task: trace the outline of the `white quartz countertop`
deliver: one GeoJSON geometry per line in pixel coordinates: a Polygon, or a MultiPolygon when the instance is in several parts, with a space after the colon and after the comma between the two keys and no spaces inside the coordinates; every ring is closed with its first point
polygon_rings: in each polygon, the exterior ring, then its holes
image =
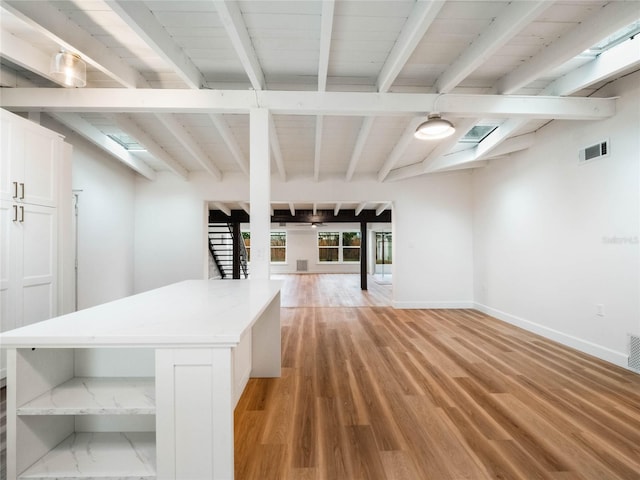
{"type": "Polygon", "coordinates": [[[0,345],[7,347],[40,347],[157,346],[232,346],[238,343],[243,334],[256,320],[280,291],[281,282],[266,280],[188,280],[114,301],[2,333],[0,337],[0,345]]]}

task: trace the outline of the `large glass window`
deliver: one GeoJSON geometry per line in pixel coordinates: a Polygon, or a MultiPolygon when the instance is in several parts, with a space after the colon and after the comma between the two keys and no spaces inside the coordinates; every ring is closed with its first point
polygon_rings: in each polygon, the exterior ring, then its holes
{"type": "Polygon", "coordinates": [[[340,234],[337,232],[318,232],[318,246],[319,262],[339,262],[339,254],[340,234]]]}
{"type": "Polygon", "coordinates": [[[342,232],[342,254],[344,262],[359,262],[360,258],[360,244],[361,246],[360,232],[342,232]]]}
{"type": "MultiPolygon", "coordinates": [[[[286,232],[282,231],[275,231],[270,233],[270,261],[273,263],[286,263],[286,232]]],[[[251,259],[251,237],[249,231],[243,231],[242,235],[247,253],[247,258],[249,262],[251,259]]]]}
{"type": "Polygon", "coordinates": [[[360,260],[360,247],[361,243],[360,236],[360,232],[354,231],[348,232],[318,232],[318,259],[320,263],[357,262],[360,260]]]}
{"type": "Polygon", "coordinates": [[[286,263],[286,232],[282,231],[283,232],[271,232],[270,249],[271,252],[270,257],[272,263],[286,263]]]}

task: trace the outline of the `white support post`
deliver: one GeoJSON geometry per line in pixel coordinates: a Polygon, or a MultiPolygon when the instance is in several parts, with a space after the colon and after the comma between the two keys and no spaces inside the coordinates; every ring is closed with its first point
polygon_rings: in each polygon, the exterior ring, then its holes
{"type": "Polygon", "coordinates": [[[261,108],[250,109],[250,212],[251,256],[251,279],[270,279],[270,197],[271,183],[269,134],[270,124],[269,118],[270,114],[269,110],[261,108]]]}

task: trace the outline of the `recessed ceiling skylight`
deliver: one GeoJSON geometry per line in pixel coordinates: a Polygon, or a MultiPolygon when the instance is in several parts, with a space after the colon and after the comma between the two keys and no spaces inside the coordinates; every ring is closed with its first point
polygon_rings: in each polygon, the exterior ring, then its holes
{"type": "Polygon", "coordinates": [[[639,19],[614,33],[590,48],[583,53],[593,55],[597,55],[631,38],[640,33],[640,19],[639,19]]]}
{"type": "Polygon", "coordinates": [[[124,148],[129,151],[146,151],[146,149],[135,140],[131,137],[125,134],[119,133],[121,134],[108,134],[107,136],[116,142],[124,148]]]}
{"type": "Polygon", "coordinates": [[[476,125],[469,130],[466,135],[459,140],[460,142],[465,143],[478,143],[482,141],[488,135],[497,128],[497,125],[476,125]]]}

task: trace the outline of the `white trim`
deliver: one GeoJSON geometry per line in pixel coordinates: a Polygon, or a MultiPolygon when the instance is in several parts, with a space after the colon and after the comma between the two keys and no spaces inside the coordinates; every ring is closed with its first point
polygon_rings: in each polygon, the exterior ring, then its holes
{"type": "Polygon", "coordinates": [[[419,301],[401,301],[393,300],[392,303],[393,308],[398,309],[470,309],[474,308],[474,302],[470,301],[425,301],[427,302],[419,301]]]}
{"type": "Polygon", "coordinates": [[[540,324],[493,308],[486,305],[475,302],[474,308],[486,314],[508,323],[519,327],[565,345],[614,364],[623,368],[628,369],[627,362],[628,358],[626,353],[616,351],[580,338],[567,334],[540,324]]]}

